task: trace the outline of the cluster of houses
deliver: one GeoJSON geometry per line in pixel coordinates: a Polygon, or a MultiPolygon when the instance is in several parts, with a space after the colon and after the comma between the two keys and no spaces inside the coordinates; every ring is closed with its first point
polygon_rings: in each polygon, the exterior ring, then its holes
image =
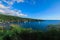
{"type": "Polygon", "coordinates": [[[4,29],[2,30],[6,29],[8,29],[6,30],[10,29],[10,23],[8,22],[0,22],[0,30],[4,29]]]}

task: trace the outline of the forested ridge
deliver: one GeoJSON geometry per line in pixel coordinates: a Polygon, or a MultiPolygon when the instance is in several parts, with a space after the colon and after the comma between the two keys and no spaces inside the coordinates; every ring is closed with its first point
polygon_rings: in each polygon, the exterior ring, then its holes
{"type": "Polygon", "coordinates": [[[15,22],[20,21],[43,21],[39,19],[38,19],[26,18],[16,16],[6,15],[0,14],[0,21],[17,21],[15,22]]]}

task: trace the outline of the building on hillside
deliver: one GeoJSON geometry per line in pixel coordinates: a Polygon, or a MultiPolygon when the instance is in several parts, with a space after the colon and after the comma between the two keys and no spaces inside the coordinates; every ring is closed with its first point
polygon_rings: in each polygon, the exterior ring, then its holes
{"type": "Polygon", "coordinates": [[[0,31],[1,29],[8,30],[10,29],[10,23],[6,22],[0,22],[0,31]]]}

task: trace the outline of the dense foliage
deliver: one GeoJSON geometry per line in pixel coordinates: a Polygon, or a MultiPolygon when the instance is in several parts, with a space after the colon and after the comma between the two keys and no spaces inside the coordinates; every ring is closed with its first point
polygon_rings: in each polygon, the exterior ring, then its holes
{"type": "MultiPolygon", "coordinates": [[[[18,25],[14,24],[16,25],[11,24],[10,26],[10,30],[6,30],[1,27],[0,28],[0,40],[60,40],[60,25],[50,25],[47,27],[47,31],[35,30],[30,29],[32,28],[23,28],[18,25]]],[[[8,21],[9,22],[14,21],[12,22],[20,20],[18,21],[26,21],[27,20],[32,21],[30,20],[35,21],[41,21],[39,20],[31,19],[27,18],[23,18],[14,16],[9,16],[0,14],[0,23],[2,21],[3,22],[8,21]]]]}
{"type": "Polygon", "coordinates": [[[14,16],[6,15],[0,14],[0,21],[4,21],[5,23],[5,21],[12,22],[10,21],[14,22],[18,22],[29,21],[43,21],[39,19],[37,19],[25,18],[14,16]]]}
{"type": "Polygon", "coordinates": [[[46,32],[42,31],[38,30],[40,31],[34,30],[33,30],[30,28],[24,29],[26,28],[22,28],[17,25],[11,25],[11,29],[9,30],[0,30],[0,40],[60,40],[60,30],[56,30],[56,28],[52,27],[51,26],[53,25],[50,26],[51,28],[47,31],[46,32]]]}

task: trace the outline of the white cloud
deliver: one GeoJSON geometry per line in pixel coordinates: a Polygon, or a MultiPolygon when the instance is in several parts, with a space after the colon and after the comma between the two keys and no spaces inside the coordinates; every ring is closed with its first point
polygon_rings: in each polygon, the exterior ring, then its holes
{"type": "Polygon", "coordinates": [[[11,10],[9,6],[7,7],[2,4],[0,4],[0,12],[7,15],[17,16],[21,17],[28,16],[24,14],[23,14],[21,10],[18,10],[14,9],[16,10],[11,10]]]}
{"type": "Polygon", "coordinates": [[[0,8],[6,8],[4,5],[0,4],[0,8]]]}
{"type": "Polygon", "coordinates": [[[19,3],[20,2],[24,2],[24,0],[15,0],[19,3]]]}
{"type": "Polygon", "coordinates": [[[1,10],[0,11],[1,13],[5,13],[5,11],[1,10]]]}
{"type": "Polygon", "coordinates": [[[1,0],[6,3],[10,6],[12,6],[15,2],[20,3],[20,2],[24,2],[24,0],[1,0]]]}
{"type": "Polygon", "coordinates": [[[19,17],[24,16],[28,16],[24,14],[19,10],[19,11],[7,9],[8,10],[4,10],[8,12],[4,12],[8,14],[7,15],[19,16],[19,17]]]}

